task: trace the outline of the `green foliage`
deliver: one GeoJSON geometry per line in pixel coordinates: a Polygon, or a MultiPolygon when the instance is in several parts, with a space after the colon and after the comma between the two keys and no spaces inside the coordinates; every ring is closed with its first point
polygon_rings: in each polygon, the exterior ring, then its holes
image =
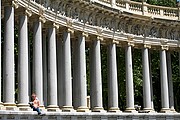
{"type": "MultiPolygon", "coordinates": [[[[147,0],[148,5],[149,4],[162,6],[175,7],[176,5],[176,0],[147,0]]],[[[133,0],[132,1],[140,2],[143,0],[133,0]]]]}

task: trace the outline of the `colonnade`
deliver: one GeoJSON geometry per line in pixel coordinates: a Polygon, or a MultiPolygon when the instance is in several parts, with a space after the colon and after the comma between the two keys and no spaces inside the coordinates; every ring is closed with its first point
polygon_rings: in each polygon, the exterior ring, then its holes
{"type": "MultiPolygon", "coordinates": [[[[3,60],[3,96],[2,100],[3,109],[10,110],[29,110],[28,104],[29,100],[29,96],[32,91],[36,93],[41,104],[41,108],[46,107],[50,111],[59,111],[59,110],[72,112],[75,109],[80,112],[88,112],[87,102],[86,97],[87,97],[86,66],[86,62],[85,45],[88,38],[90,42],[90,91],[91,111],[104,112],[102,96],[102,85],[101,62],[101,51],[100,49],[101,41],[106,40],[103,36],[91,35],[81,31],[74,31],[71,26],[63,27],[59,28],[58,24],[46,20],[41,16],[31,15],[28,10],[22,9],[18,14],[19,28],[18,59],[18,104],[15,104],[15,98],[14,93],[15,93],[14,51],[14,42],[15,8],[10,4],[4,4],[4,37],[3,60]],[[29,65],[30,58],[28,33],[28,29],[29,18],[33,23],[33,48],[32,77],[30,73],[30,63],[29,65]],[[32,78],[32,85],[29,84],[31,79],[32,78]],[[73,45],[73,56],[71,51],[73,45]],[[73,61],[73,66],[70,65],[73,61]],[[28,90],[32,87],[31,91],[28,90]]],[[[172,75],[170,55],[166,46],[162,46],[160,52],[161,95],[162,112],[167,112],[174,106],[173,97],[173,92],[172,75]]],[[[108,45],[108,92],[109,112],[120,112],[118,104],[118,81],[117,74],[116,45],[120,41],[109,40],[108,45]]],[[[150,49],[149,45],[144,45],[142,49],[143,83],[143,88],[144,110],[147,111],[153,111],[152,100],[152,88],[149,51],[150,49]]],[[[134,104],[133,70],[132,65],[132,52],[133,44],[129,42],[125,46],[124,44],[125,50],[126,84],[126,112],[131,112],[135,111],[134,104]]]]}

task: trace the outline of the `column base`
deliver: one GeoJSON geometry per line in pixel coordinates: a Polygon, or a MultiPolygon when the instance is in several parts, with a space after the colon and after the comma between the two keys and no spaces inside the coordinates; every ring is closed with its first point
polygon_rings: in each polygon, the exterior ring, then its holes
{"type": "Polygon", "coordinates": [[[167,113],[171,112],[169,108],[162,108],[160,112],[163,113],[167,113]]]}
{"type": "Polygon", "coordinates": [[[14,111],[18,110],[18,109],[15,103],[3,103],[4,107],[2,108],[5,110],[9,110],[14,111]]]}
{"type": "Polygon", "coordinates": [[[77,112],[90,112],[89,108],[84,106],[81,106],[77,108],[77,112]]]}
{"type": "Polygon", "coordinates": [[[173,113],[177,113],[175,109],[174,108],[170,108],[170,111],[173,113]]]}
{"type": "Polygon", "coordinates": [[[40,108],[40,111],[46,112],[47,111],[45,107],[43,106],[45,105],[40,105],[39,110],[40,108]]]}
{"type": "Polygon", "coordinates": [[[136,108],[126,108],[125,112],[132,113],[137,113],[139,112],[134,109],[136,108]]]}
{"type": "Polygon", "coordinates": [[[21,111],[33,111],[29,106],[28,104],[18,104],[17,106],[20,112],[21,111]]]}
{"type": "Polygon", "coordinates": [[[0,110],[4,110],[4,106],[2,102],[0,102],[0,110]]]}
{"type": "Polygon", "coordinates": [[[103,107],[94,107],[92,111],[93,112],[98,112],[102,113],[106,112],[103,107]]]}
{"type": "Polygon", "coordinates": [[[72,106],[64,106],[60,109],[62,109],[62,112],[75,112],[75,111],[72,106]]]}
{"type": "Polygon", "coordinates": [[[47,107],[47,111],[51,112],[55,112],[60,111],[59,107],[56,105],[50,105],[47,107]]]}
{"type": "Polygon", "coordinates": [[[170,111],[173,113],[177,113],[175,109],[174,110],[174,106],[172,106],[171,108],[170,106],[170,111]]]}
{"type": "Polygon", "coordinates": [[[122,111],[119,111],[121,110],[117,107],[110,107],[108,111],[109,112],[122,113],[122,111]]]}
{"type": "Polygon", "coordinates": [[[156,112],[151,108],[143,108],[143,110],[145,113],[149,113],[156,112]]]}

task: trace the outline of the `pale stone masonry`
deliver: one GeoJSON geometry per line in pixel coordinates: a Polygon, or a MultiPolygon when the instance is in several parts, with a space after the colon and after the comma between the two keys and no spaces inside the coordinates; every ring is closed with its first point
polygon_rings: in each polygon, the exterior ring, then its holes
{"type": "Polygon", "coordinates": [[[36,93],[41,104],[40,106],[41,110],[46,111],[47,116],[39,117],[41,119],[77,119],[82,118],[82,120],[101,119],[116,119],[120,120],[125,119],[139,119],[143,118],[152,120],[157,119],[179,119],[179,113],[175,113],[171,61],[171,51],[179,51],[180,27],[179,17],[180,9],[178,8],[163,7],[150,5],[144,1],[140,2],[113,0],[75,0],[71,1],[67,0],[7,0],[0,1],[1,13],[1,17],[4,22],[4,46],[3,51],[2,70],[0,64],[0,72],[4,73],[0,82],[0,119],[34,119],[39,118],[31,110],[28,105],[29,99],[32,92],[36,93]],[[141,112],[151,112],[149,113],[139,113],[135,109],[133,75],[133,61],[132,59],[133,49],[142,49],[143,85],[143,101],[144,107],[141,112]],[[160,112],[167,113],[165,114],[154,112],[151,67],[151,60],[150,51],[154,50],[159,51],[160,57],[160,72],[161,76],[160,80],[161,88],[161,104],[162,108],[160,112]],[[121,111],[119,104],[119,87],[121,87],[118,82],[117,57],[119,57],[116,51],[117,46],[125,49],[126,87],[126,107],[125,111],[121,111]],[[101,50],[101,46],[107,46],[108,90],[108,109],[105,110],[103,104],[103,96],[101,50]],[[19,33],[18,37],[18,98],[17,103],[15,103],[15,74],[14,49],[14,26],[17,24],[19,33]],[[87,73],[86,46],[90,51],[90,65],[88,66],[90,71],[90,97],[87,102],[87,73]],[[29,52],[30,48],[28,34],[29,29],[33,32],[33,53],[29,52]],[[32,69],[31,71],[30,56],[32,56],[32,69]]]}

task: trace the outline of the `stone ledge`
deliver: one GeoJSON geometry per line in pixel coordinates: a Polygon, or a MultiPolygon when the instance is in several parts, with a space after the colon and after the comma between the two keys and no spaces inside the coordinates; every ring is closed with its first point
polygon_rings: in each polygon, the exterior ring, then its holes
{"type": "MultiPolygon", "coordinates": [[[[118,113],[112,112],[107,112],[103,113],[97,112],[54,112],[50,111],[52,112],[43,112],[48,116],[54,115],[59,116],[57,115],[64,116],[75,116],[73,115],[81,116],[179,116],[180,118],[180,113],[175,113],[171,112],[167,113],[159,113],[153,112],[155,113],[151,112],[153,113],[149,112],[151,113],[130,113],[122,112],[118,113]]],[[[0,110],[0,116],[5,115],[37,115],[37,112],[35,111],[10,111],[0,110]]]]}
{"type": "Polygon", "coordinates": [[[91,120],[95,119],[104,120],[104,119],[109,120],[114,119],[114,120],[118,119],[125,120],[128,118],[128,120],[141,119],[150,120],[148,119],[159,120],[164,119],[162,120],[176,119],[180,118],[180,113],[100,113],[94,112],[88,113],[80,112],[82,113],[76,112],[48,112],[44,113],[47,115],[40,116],[35,112],[23,112],[5,111],[0,111],[0,120],[6,120],[10,119],[15,120],[22,120],[26,119],[33,120],[35,119],[42,120],[40,119],[45,120],[49,119],[54,120],[74,120],[72,119],[81,120],[91,120]]]}

